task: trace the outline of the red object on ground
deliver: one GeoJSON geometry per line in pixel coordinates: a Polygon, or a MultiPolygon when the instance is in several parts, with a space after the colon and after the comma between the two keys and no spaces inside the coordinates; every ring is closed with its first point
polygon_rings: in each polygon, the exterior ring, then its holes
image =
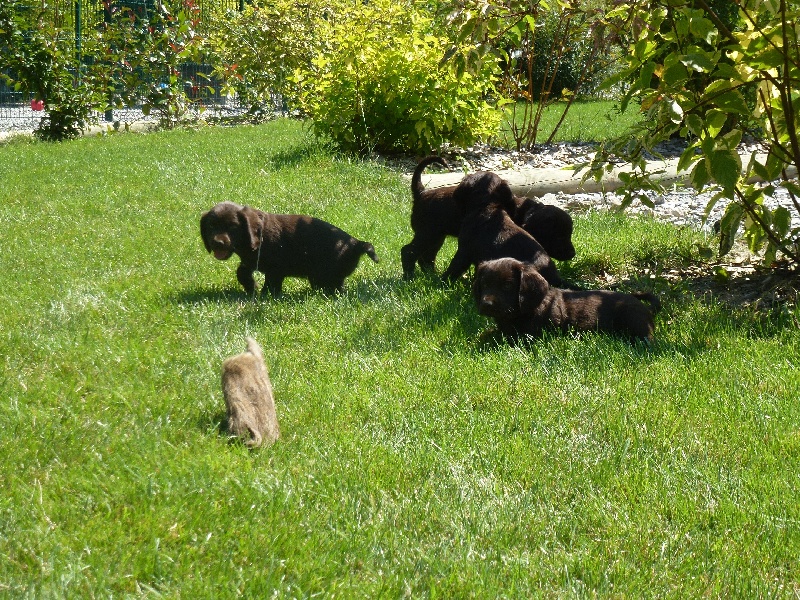
{"type": "Polygon", "coordinates": [[[32,99],[30,105],[32,110],[37,111],[42,111],[44,108],[44,103],[42,100],[32,99]]]}

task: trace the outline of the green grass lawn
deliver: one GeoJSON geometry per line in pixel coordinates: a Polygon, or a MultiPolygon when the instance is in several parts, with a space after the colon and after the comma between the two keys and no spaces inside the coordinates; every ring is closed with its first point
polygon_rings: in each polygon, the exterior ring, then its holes
{"type": "MultiPolygon", "coordinates": [[[[729,306],[708,295],[693,294],[700,281],[667,282],[661,275],[689,260],[701,235],[657,222],[602,213],[575,215],[576,260],[559,265],[567,279],[590,286],[620,279],[622,289],[655,289],[663,303],[652,348],[605,336],[551,334],[525,347],[485,341],[491,322],[477,314],[465,284],[446,287],[433,277],[402,281],[398,250],[410,240],[408,184],[399,174],[373,163],[343,159],[315,146],[297,122],[281,120],[266,125],[88,138],[57,144],[14,142],[0,145],[0,220],[3,244],[0,295],[0,597],[26,597],[423,597],[795,597],[800,591],[800,338],[797,309],[769,312],[729,306]],[[381,264],[364,259],[339,297],[311,293],[306,282],[288,279],[282,300],[246,298],[235,280],[236,260],[217,262],[202,248],[199,214],[223,199],[274,211],[313,214],[375,244],[381,264]],[[272,447],[250,451],[226,438],[219,369],[224,357],[243,351],[247,334],[261,342],[271,374],[283,437],[272,447]]],[[[440,266],[455,248],[448,242],[440,266]]]]}
{"type": "MultiPolygon", "coordinates": [[[[636,106],[629,106],[623,114],[619,109],[619,102],[608,100],[574,101],[569,107],[567,116],[559,126],[567,102],[555,102],[544,109],[538,128],[536,139],[537,144],[545,143],[553,130],[558,124],[558,129],[554,137],[553,142],[604,142],[621,133],[627,128],[638,123],[642,117],[636,106]]],[[[520,131],[525,131],[526,124],[532,121],[532,115],[535,107],[521,101],[506,107],[505,118],[497,137],[501,145],[511,148],[516,148],[515,138],[511,126],[514,122],[520,131]]]]}

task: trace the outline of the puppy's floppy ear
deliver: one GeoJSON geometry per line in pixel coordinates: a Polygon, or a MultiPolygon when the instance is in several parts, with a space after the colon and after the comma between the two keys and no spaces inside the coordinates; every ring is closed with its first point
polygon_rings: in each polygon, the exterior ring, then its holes
{"type": "Polygon", "coordinates": [[[513,193],[510,187],[506,181],[500,180],[497,186],[492,190],[492,200],[500,204],[501,208],[506,211],[508,215],[515,215],[517,207],[513,193]]]}
{"type": "Polygon", "coordinates": [[[252,250],[257,250],[260,245],[262,240],[263,224],[263,219],[257,210],[248,206],[242,206],[239,212],[242,227],[249,245],[252,250]]]}
{"type": "Polygon", "coordinates": [[[200,220],[201,236],[205,247],[207,252],[211,252],[212,248],[210,246],[211,231],[210,230],[210,210],[202,213],[200,220]]]}
{"type": "Polygon", "coordinates": [[[526,263],[519,264],[520,272],[519,299],[520,312],[524,314],[533,313],[535,309],[539,306],[544,299],[550,287],[546,280],[535,268],[532,264],[526,263]]]}

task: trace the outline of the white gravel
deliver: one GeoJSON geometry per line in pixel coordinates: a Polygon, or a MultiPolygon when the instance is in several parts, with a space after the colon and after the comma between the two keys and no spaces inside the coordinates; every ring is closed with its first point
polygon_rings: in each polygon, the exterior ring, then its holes
{"type": "MultiPolygon", "coordinates": [[[[539,146],[533,151],[518,152],[485,145],[481,145],[465,150],[455,150],[442,153],[454,168],[461,171],[520,169],[525,168],[559,168],[573,166],[590,160],[597,147],[592,144],[559,143],[546,146],[539,146]]],[[[727,205],[727,201],[719,200],[705,218],[708,204],[714,195],[713,190],[697,194],[693,188],[674,186],[662,194],[647,191],[645,195],[653,204],[652,208],[637,200],[626,209],[627,213],[648,215],[682,226],[689,226],[710,230],[722,216],[727,205]]],[[[622,197],[613,193],[547,194],[540,199],[544,202],[558,205],[568,210],[576,211],[619,208],[622,197]]],[[[774,195],[767,198],[766,205],[771,208],[784,205],[792,213],[792,227],[800,227],[800,214],[785,189],[776,187],[774,195]]],[[[663,157],[678,157],[683,149],[681,140],[661,145],[658,150],[663,157]]],[[[742,144],[740,151],[744,153],[764,150],[753,142],[742,144]]],[[[413,164],[407,168],[410,174],[413,164]]]]}

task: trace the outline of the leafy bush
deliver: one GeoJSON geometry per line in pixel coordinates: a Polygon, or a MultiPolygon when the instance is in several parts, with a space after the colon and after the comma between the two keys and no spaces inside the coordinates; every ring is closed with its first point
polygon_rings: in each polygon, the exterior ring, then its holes
{"type": "Polygon", "coordinates": [[[291,0],[277,0],[263,7],[255,3],[247,5],[243,12],[229,11],[225,19],[220,20],[214,31],[209,34],[208,46],[214,56],[213,61],[216,66],[215,74],[225,82],[225,92],[238,94],[240,102],[251,107],[251,112],[261,112],[271,107],[276,93],[288,98],[295,97],[290,81],[296,69],[307,71],[311,68],[311,61],[320,45],[312,13],[317,7],[291,0]]]}
{"type": "Polygon", "coordinates": [[[5,0],[0,7],[0,71],[7,71],[8,75],[0,74],[8,85],[34,95],[36,99],[43,101],[47,112],[40,122],[35,134],[44,140],[58,140],[77,136],[90,122],[93,112],[104,105],[104,96],[97,86],[95,71],[81,68],[75,57],[74,40],[55,28],[43,9],[34,10],[29,3],[21,0],[5,0]]]}
{"type": "Polygon", "coordinates": [[[0,45],[4,50],[0,55],[0,70],[8,69],[11,74],[2,77],[16,89],[25,91],[44,101],[47,112],[35,133],[43,139],[58,140],[77,136],[109,106],[141,105],[145,113],[158,112],[161,126],[171,126],[183,120],[190,105],[180,67],[202,49],[197,33],[198,9],[190,0],[179,0],[170,7],[161,2],[132,8],[118,6],[109,12],[107,21],[86,32],[82,39],[81,53],[76,52],[73,32],[55,27],[45,8],[34,11],[26,0],[11,0],[0,5],[0,45]]]}
{"type": "Polygon", "coordinates": [[[157,113],[161,127],[171,127],[185,120],[188,111],[192,103],[187,92],[187,82],[182,76],[181,65],[198,56],[202,49],[202,37],[198,35],[199,7],[190,0],[180,0],[171,6],[161,3],[156,3],[152,9],[141,15],[136,9],[122,7],[113,12],[109,23],[103,24],[102,39],[104,52],[102,61],[108,73],[107,92],[112,105],[141,105],[145,114],[157,113]]]}
{"type": "Polygon", "coordinates": [[[542,117],[548,106],[564,99],[562,118],[549,133],[548,144],[554,137],[577,94],[590,88],[610,62],[605,38],[602,34],[603,22],[600,12],[591,6],[564,3],[554,6],[543,3],[531,3],[520,0],[486,6],[479,0],[466,0],[450,16],[450,21],[455,27],[458,39],[471,39],[478,47],[465,54],[454,44],[447,53],[457,71],[475,72],[489,58],[501,56],[503,69],[500,91],[508,98],[527,102],[513,104],[510,132],[518,149],[536,145],[542,117]]]}
{"type": "Polygon", "coordinates": [[[460,145],[470,145],[494,132],[499,124],[500,115],[487,99],[493,91],[491,80],[496,64],[487,61],[481,70],[458,78],[451,70],[438,67],[449,40],[433,32],[431,17],[417,11],[412,3],[398,3],[381,0],[367,5],[339,5],[337,13],[317,22],[325,40],[308,71],[296,70],[295,80],[299,85],[301,106],[310,115],[317,133],[327,135],[346,150],[408,150],[425,153],[448,142],[460,145]]]}
{"type": "Polygon", "coordinates": [[[218,61],[217,74],[226,77],[230,89],[236,90],[257,108],[271,102],[273,94],[279,93],[295,108],[309,117],[317,134],[329,138],[345,150],[360,152],[373,149],[427,152],[449,142],[466,146],[495,131],[501,118],[487,100],[493,92],[491,81],[495,66],[488,63],[480,73],[459,78],[438,66],[447,45],[446,38],[435,33],[430,16],[418,11],[413,3],[381,1],[366,3],[278,0],[268,6],[252,5],[239,15],[232,15],[209,40],[218,61]]]}
{"type": "Polygon", "coordinates": [[[624,3],[608,16],[619,19],[623,29],[631,32],[631,51],[626,57],[627,67],[606,82],[609,87],[622,80],[633,81],[622,105],[636,99],[648,116],[649,123],[600,151],[593,167],[598,178],[606,167],[610,153],[625,156],[633,163],[624,203],[640,197],[635,187],[659,188],[659,183],[651,181],[641,152],[676,134],[690,141],[677,166],[682,171],[691,171],[690,182],[697,190],[713,184],[718,190],[707,210],[720,200],[731,200],[720,223],[720,255],[728,253],[742,224],[752,253],[763,251],[766,264],[772,263],[779,251],[794,263],[800,263],[800,228],[792,227],[791,212],[782,206],[771,210],[764,201],[776,185],[758,186],[751,183],[753,177],[775,182],[787,190],[800,217],[800,187],[790,175],[800,164],[800,113],[797,109],[797,82],[800,77],[800,67],[796,60],[796,23],[800,15],[800,8],[762,2],[754,9],[738,1],[743,28],[731,31],[720,17],[701,0],[695,0],[703,9],[694,8],[695,3],[642,6],[634,1],[624,3]],[[741,123],[754,118],[766,135],[767,155],[742,157],[737,150],[743,135],[741,123]],[[699,73],[708,84],[701,86],[694,85],[699,73]]]}

